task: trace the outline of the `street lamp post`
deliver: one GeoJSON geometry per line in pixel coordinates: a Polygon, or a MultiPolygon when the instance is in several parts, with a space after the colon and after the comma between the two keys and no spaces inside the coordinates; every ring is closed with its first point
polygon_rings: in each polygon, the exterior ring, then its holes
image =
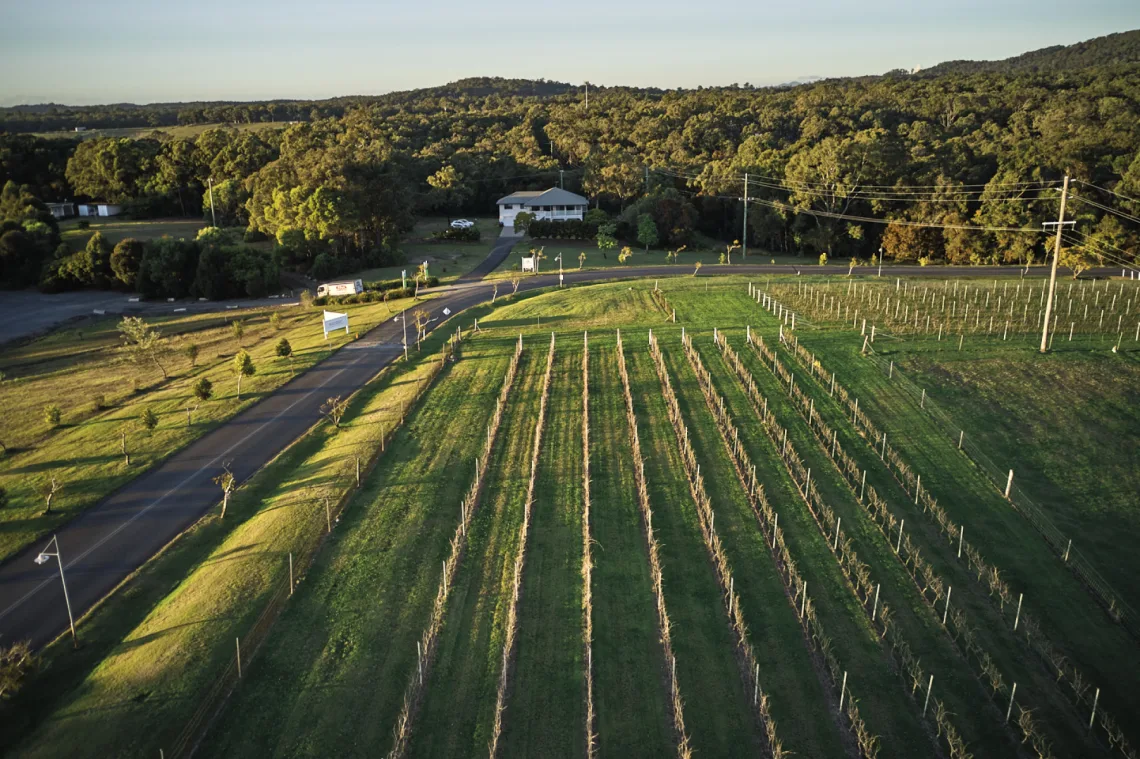
{"type": "Polygon", "coordinates": [[[881,273],[883,258],[883,248],[881,245],[879,249],[878,273],[878,277],[881,277],[881,273]]]}
{"type": "Polygon", "coordinates": [[[563,285],[563,276],[562,259],[562,255],[560,252],[556,258],[559,264],[559,287],[561,288],[563,285]]]}
{"type": "Polygon", "coordinates": [[[63,564],[57,538],[54,534],[51,540],[34,560],[36,564],[41,565],[47,562],[52,558],[56,558],[59,567],[61,579],[69,621],[70,628],[73,639],[73,646],[78,647],[77,636],[64,574],[63,564]],[[53,545],[55,546],[55,552],[48,552],[53,545]]]}

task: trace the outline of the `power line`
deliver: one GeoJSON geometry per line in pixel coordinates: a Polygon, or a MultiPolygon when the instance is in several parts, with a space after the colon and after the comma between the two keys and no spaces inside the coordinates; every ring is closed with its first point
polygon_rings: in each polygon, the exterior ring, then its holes
{"type": "Polygon", "coordinates": [[[1124,200],[1135,203],[1140,204],[1140,199],[1133,198],[1106,188],[1079,180],[1073,180],[1073,181],[1085,186],[1096,189],[1115,196],[1124,200]]]}
{"type": "Polygon", "coordinates": [[[1101,204],[1081,196],[1074,196],[1073,199],[1100,209],[1135,223],[1140,224],[1140,218],[1112,208],[1108,206],[1101,204]]]}

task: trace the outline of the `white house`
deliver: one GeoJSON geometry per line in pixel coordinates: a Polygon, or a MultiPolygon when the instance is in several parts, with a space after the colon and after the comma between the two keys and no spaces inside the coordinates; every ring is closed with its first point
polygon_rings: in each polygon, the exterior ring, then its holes
{"type": "Polygon", "coordinates": [[[76,215],[75,204],[71,202],[49,202],[45,204],[54,217],[58,219],[62,219],[76,215]]]}
{"type": "Polygon", "coordinates": [[[499,199],[497,203],[499,210],[499,221],[506,227],[513,227],[515,215],[523,211],[534,214],[537,219],[562,220],[582,220],[588,208],[588,200],[584,197],[556,187],[543,191],[520,191],[499,199]]]}
{"type": "Polygon", "coordinates": [[[90,217],[95,216],[104,217],[115,216],[122,213],[122,205],[118,204],[102,203],[91,203],[87,204],[78,204],[78,215],[81,217],[90,217]]]}

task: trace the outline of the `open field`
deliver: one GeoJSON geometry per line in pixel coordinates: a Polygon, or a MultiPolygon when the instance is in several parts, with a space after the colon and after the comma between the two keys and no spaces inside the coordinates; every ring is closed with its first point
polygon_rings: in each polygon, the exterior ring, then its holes
{"type": "MultiPolygon", "coordinates": [[[[1136,353],[1089,323],[1049,356],[1035,353],[1025,291],[1015,293],[1023,322],[1004,339],[974,312],[958,314],[953,282],[909,283],[900,307],[893,282],[824,283],[813,276],[766,280],[677,278],[604,284],[520,295],[460,317],[480,322],[433,384],[434,335],[419,361],[393,367],[362,391],[339,433],[323,425],[279,457],[243,489],[225,520],[211,516],[153,562],[82,625],[93,632],[92,650],[70,655],[57,642],[43,677],[15,701],[23,756],[179,753],[198,735],[206,755],[265,756],[385,755],[426,757],[491,756],[700,756],[999,757],[1126,756],[1136,742],[1136,683],[1129,554],[1111,538],[1134,528],[1136,353]],[[1075,540],[1068,563],[1025,514],[1029,502],[1075,540]],[[934,288],[953,311],[940,337],[904,310],[930,303],[934,288]],[[219,675],[236,687],[211,727],[195,716],[219,675]],[[1107,607],[1076,573],[1077,548],[1118,599],[1107,607]],[[856,304],[872,300],[883,327],[865,356],[856,304]],[[979,455],[1017,472],[1023,494],[1007,501],[979,455]],[[235,636],[248,640],[265,641],[238,681],[230,674],[235,636]],[[327,538],[320,492],[340,487],[345,511],[327,538]],[[584,464],[589,458],[591,573],[583,573],[584,464]],[[346,461],[359,453],[378,460],[357,489],[346,461]],[[288,552],[307,557],[295,594],[288,596],[288,552]],[[417,397],[406,423],[381,443],[377,433],[417,397]],[[942,428],[948,415],[972,441],[967,452],[942,428]],[[584,599],[590,598],[593,638],[584,647],[584,599]],[[556,339],[548,387],[544,379],[552,329],[556,339]],[[272,629],[255,623],[264,608],[275,609],[272,629]],[[506,370],[522,334],[517,377],[506,370]],[[593,724],[587,718],[587,675],[592,675],[593,724]]],[[[97,366],[113,334],[74,359],[62,344],[12,362],[13,369],[71,359],[97,366]]]]}
{"type": "Polygon", "coordinates": [[[500,232],[497,220],[490,218],[466,217],[475,222],[482,235],[478,242],[438,241],[430,239],[433,233],[447,229],[450,221],[444,217],[425,217],[418,220],[414,228],[399,245],[400,251],[405,255],[407,263],[394,266],[366,269],[349,276],[360,278],[366,281],[399,279],[402,271],[406,270],[410,279],[419,264],[425,261],[429,263],[429,275],[439,277],[441,282],[450,282],[467,273],[484,259],[498,239],[500,232]]]}
{"type": "Polygon", "coordinates": [[[59,224],[61,237],[73,250],[81,250],[96,232],[101,232],[109,244],[113,246],[124,239],[131,238],[145,241],[168,237],[179,239],[195,239],[199,231],[209,225],[205,220],[180,218],[147,220],[136,221],[124,219],[120,217],[81,219],[74,218],[63,221],[59,224]],[[88,221],[88,227],[84,229],[79,227],[79,221],[88,221]]]}
{"type": "MultiPolygon", "coordinates": [[[[319,311],[292,308],[236,310],[220,314],[162,316],[148,321],[165,335],[168,346],[159,360],[167,376],[151,361],[134,364],[122,350],[117,318],[99,318],[80,327],[61,330],[4,352],[0,364],[7,378],[0,386],[0,402],[7,408],[1,440],[9,450],[0,462],[0,483],[11,501],[0,513],[0,557],[7,556],[70,518],[122,484],[138,476],[172,453],[287,382],[296,373],[312,366],[353,338],[340,333],[323,338],[319,311]],[[240,399],[231,362],[241,348],[249,352],[258,373],[243,380],[240,399]],[[62,487],[51,503],[51,513],[44,513],[44,500],[37,488],[50,476],[62,487]],[[193,385],[204,377],[213,384],[213,398],[199,402],[193,395],[193,385]],[[281,338],[288,339],[293,351],[292,360],[278,358],[274,349],[281,338]],[[159,422],[152,432],[141,427],[140,419],[147,410],[154,412],[159,422]],[[47,405],[59,407],[61,423],[55,427],[44,418],[47,405]],[[231,323],[239,319],[245,329],[241,338],[234,336],[231,323]],[[194,362],[184,352],[192,344],[199,348],[194,362]],[[281,318],[276,326],[269,321],[275,311],[281,318]],[[130,464],[123,455],[124,434],[130,464]]],[[[355,329],[362,333],[413,303],[406,299],[389,303],[346,306],[355,329]]]]}
{"type": "Polygon", "coordinates": [[[193,138],[208,130],[218,128],[254,131],[284,128],[289,125],[285,122],[255,122],[226,124],[221,123],[172,126],[89,129],[81,132],[67,131],[34,133],[34,136],[46,138],[71,138],[81,140],[108,137],[137,139],[151,136],[156,132],[166,138],[193,138]]]}

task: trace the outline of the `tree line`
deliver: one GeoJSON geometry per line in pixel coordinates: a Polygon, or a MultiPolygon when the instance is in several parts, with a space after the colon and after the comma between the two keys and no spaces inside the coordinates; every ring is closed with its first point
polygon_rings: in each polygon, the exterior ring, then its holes
{"type": "Polygon", "coordinates": [[[1081,238],[1094,248],[1134,259],[1136,244],[1140,189],[1140,66],[1131,63],[1060,73],[989,73],[837,80],[772,90],[740,86],[680,91],[591,88],[588,109],[580,92],[532,86],[528,95],[488,85],[482,95],[460,87],[397,94],[365,103],[344,103],[344,112],[270,130],[210,129],[191,139],[157,133],[139,139],[109,138],[73,142],[0,134],[0,176],[37,199],[85,198],[124,203],[133,217],[210,215],[210,180],[218,225],[242,227],[275,240],[284,266],[330,274],[399,260],[397,242],[419,215],[490,213],[498,196],[562,183],[618,218],[618,235],[634,242],[642,214],[652,215],[662,245],[681,246],[696,241],[747,242],[750,250],[868,258],[880,252],[897,259],[956,263],[1029,262],[1047,255],[1049,236],[1028,232],[1057,217],[1060,179],[1068,171],[1075,181],[1067,205],[1081,238]],[[745,174],[750,176],[747,230],[744,225],[745,174]]]}

